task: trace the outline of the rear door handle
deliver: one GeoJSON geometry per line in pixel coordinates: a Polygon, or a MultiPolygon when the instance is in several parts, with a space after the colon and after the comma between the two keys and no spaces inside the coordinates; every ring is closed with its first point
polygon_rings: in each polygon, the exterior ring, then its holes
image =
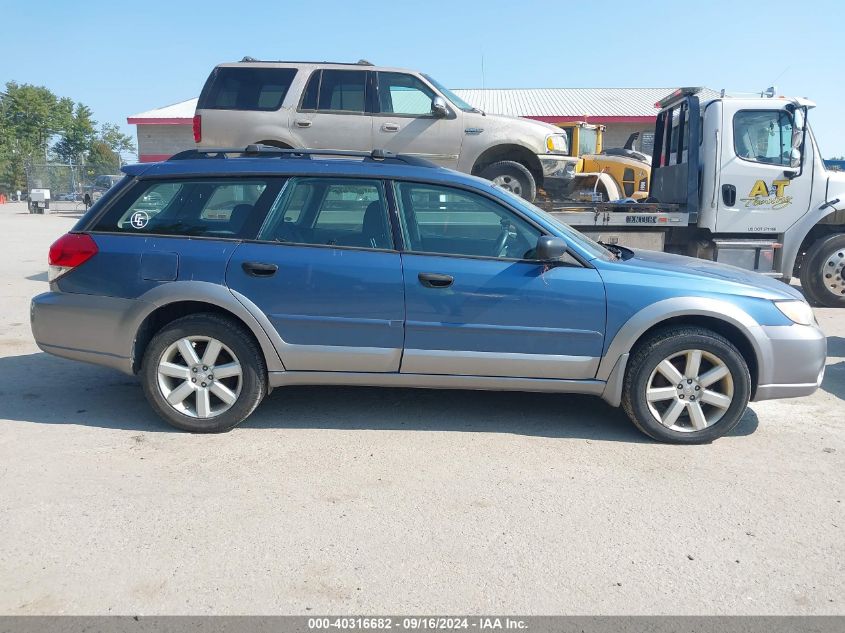
{"type": "Polygon", "coordinates": [[[430,288],[446,288],[452,285],[454,279],[452,276],[444,274],[426,273],[419,273],[418,279],[423,286],[430,288]]]}
{"type": "Polygon", "coordinates": [[[295,125],[300,128],[307,128],[311,126],[312,125],[312,121],[308,120],[295,120],[295,125]]]}
{"type": "Polygon", "coordinates": [[[385,123],[381,126],[382,131],[389,132],[394,132],[399,131],[400,125],[396,123],[385,123]]]}
{"type": "Polygon", "coordinates": [[[247,275],[254,277],[271,277],[277,272],[278,266],[274,264],[258,262],[242,262],[242,268],[247,275]]]}

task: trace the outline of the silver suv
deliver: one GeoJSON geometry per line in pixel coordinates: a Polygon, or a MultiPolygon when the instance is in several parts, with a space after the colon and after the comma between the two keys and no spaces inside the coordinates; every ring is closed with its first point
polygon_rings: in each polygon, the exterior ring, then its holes
{"type": "Polygon", "coordinates": [[[439,165],[486,178],[528,200],[534,200],[538,186],[551,193],[563,189],[573,176],[575,164],[568,155],[568,140],[565,131],[551,125],[526,119],[487,114],[470,105],[429,76],[416,71],[375,66],[363,60],[353,64],[301,62],[259,61],[246,57],[241,62],[220,64],[212,71],[200,95],[194,120],[194,139],[201,148],[242,147],[257,143],[276,147],[368,151],[378,149],[425,158],[439,165]]]}

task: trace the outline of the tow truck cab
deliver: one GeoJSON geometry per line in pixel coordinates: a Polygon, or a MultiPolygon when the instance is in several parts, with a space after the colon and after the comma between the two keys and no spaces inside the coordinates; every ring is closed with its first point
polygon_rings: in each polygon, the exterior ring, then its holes
{"type": "Polygon", "coordinates": [[[806,114],[815,104],[807,99],[776,97],[772,88],[768,96],[700,98],[700,88],[681,88],[656,104],[660,109],[656,122],[649,197],[644,205],[603,205],[591,226],[577,227],[603,240],[668,251],[731,264],[788,281],[794,275],[800,275],[805,294],[818,304],[845,307],[845,173],[826,170],[806,114]]]}

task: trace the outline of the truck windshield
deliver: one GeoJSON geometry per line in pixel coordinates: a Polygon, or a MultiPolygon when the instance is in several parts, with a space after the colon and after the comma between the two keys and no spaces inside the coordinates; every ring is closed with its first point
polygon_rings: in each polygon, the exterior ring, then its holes
{"type": "Polygon", "coordinates": [[[463,111],[468,112],[481,112],[479,109],[472,106],[463,100],[447,88],[427,74],[422,74],[426,79],[450,101],[457,107],[463,111]]]}
{"type": "Polygon", "coordinates": [[[588,155],[597,153],[597,131],[593,129],[582,127],[579,134],[579,147],[578,149],[579,155],[588,155]]]}

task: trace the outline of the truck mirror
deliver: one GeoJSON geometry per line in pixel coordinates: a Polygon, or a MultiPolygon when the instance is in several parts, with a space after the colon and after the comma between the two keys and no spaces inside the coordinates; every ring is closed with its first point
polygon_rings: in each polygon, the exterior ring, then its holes
{"type": "Polygon", "coordinates": [[[432,100],[431,105],[431,113],[438,117],[445,117],[448,115],[448,111],[445,99],[439,96],[435,96],[432,100]]]}
{"type": "Polygon", "coordinates": [[[790,160],[790,167],[797,169],[801,167],[801,151],[799,148],[793,147],[791,151],[790,160]]]}

